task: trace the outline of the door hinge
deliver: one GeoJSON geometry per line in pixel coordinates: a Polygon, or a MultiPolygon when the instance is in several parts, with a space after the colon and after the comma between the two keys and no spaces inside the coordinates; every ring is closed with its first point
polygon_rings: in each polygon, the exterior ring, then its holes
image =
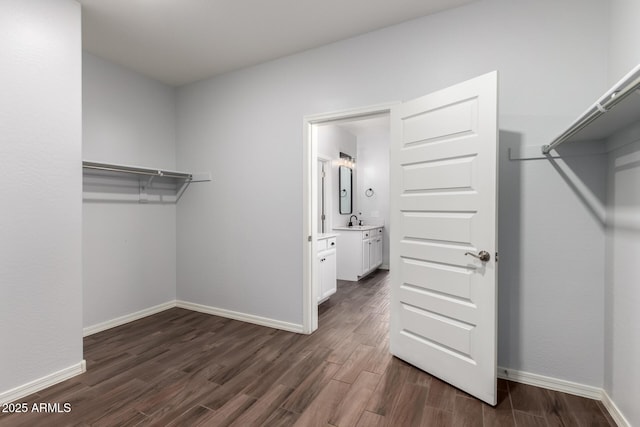
{"type": "Polygon", "coordinates": [[[311,242],[312,240],[312,236],[309,235],[308,238],[308,242],[311,242]]]}

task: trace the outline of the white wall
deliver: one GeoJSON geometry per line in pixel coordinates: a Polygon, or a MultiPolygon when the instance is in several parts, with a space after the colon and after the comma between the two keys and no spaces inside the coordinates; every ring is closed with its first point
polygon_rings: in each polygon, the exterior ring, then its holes
{"type": "MultiPolygon", "coordinates": [[[[512,145],[541,146],[557,134],[605,89],[607,77],[607,27],[601,19],[608,14],[608,3],[594,0],[515,2],[504,0],[487,0],[186,86],[178,90],[178,165],[181,169],[212,170],[215,182],[189,190],[178,206],[178,298],[298,324],[302,322],[302,137],[302,116],[399,100],[407,100],[495,69],[500,71],[500,124],[503,148],[512,145]]],[[[512,368],[601,387],[603,375],[603,313],[604,239],[602,225],[588,211],[570,183],[549,163],[534,162],[505,165],[505,150],[501,150],[500,193],[500,257],[499,364],[512,368]],[[594,247],[601,255],[585,266],[582,250],[594,247]]],[[[598,160],[575,161],[582,174],[601,178],[598,160]]]]}
{"type": "Polygon", "coordinates": [[[607,262],[605,365],[605,389],[611,398],[632,425],[640,425],[640,409],[637,404],[640,394],[640,369],[637,364],[640,359],[640,315],[638,311],[640,304],[640,271],[637,264],[640,259],[640,123],[638,123],[634,144],[626,145],[610,153],[609,160],[609,220],[607,238],[608,255],[607,262]]]}
{"type": "Polygon", "coordinates": [[[0,332],[2,339],[0,354],[0,395],[31,382],[67,368],[78,368],[82,361],[81,206],[81,36],[80,5],[70,0],[53,1],[48,0],[7,0],[0,3],[0,79],[2,83],[0,102],[0,196],[3,204],[0,213],[0,332]]]}
{"type": "Polygon", "coordinates": [[[637,19],[640,14],[640,3],[636,0],[610,0],[611,7],[610,12],[610,40],[609,63],[609,83],[613,84],[620,80],[627,72],[640,63],[640,32],[640,27],[637,19]]]}
{"type": "Polygon", "coordinates": [[[603,215],[606,196],[606,155],[583,156],[579,146],[562,146],[563,157],[552,160],[508,160],[508,149],[518,145],[519,134],[501,130],[499,194],[499,365],[598,387],[603,385],[605,238],[603,215]]]}
{"type": "MultiPolygon", "coordinates": [[[[640,257],[640,151],[640,122],[621,130],[608,141],[609,148],[614,150],[609,153],[609,176],[607,246],[606,302],[605,319],[605,390],[631,425],[640,425],[640,408],[637,403],[640,395],[640,369],[637,364],[640,359],[640,297],[638,261],[640,257]]],[[[640,62],[640,28],[637,24],[637,18],[640,14],[640,3],[635,0],[611,0],[609,83],[614,84],[640,62]]]]}
{"type": "MultiPolygon", "coordinates": [[[[331,231],[333,226],[345,226],[349,221],[350,214],[340,214],[339,205],[339,153],[342,152],[356,158],[357,150],[357,137],[335,125],[329,124],[318,125],[318,156],[331,159],[330,168],[330,184],[326,194],[329,201],[330,209],[326,211],[329,220],[328,225],[328,231],[331,231]]],[[[353,193],[352,197],[353,209],[353,214],[357,214],[359,209],[358,204],[357,195],[353,193]]],[[[352,188],[356,191],[357,179],[357,173],[352,173],[352,188]]]]}
{"type": "Polygon", "coordinates": [[[390,198],[389,189],[389,159],[390,137],[389,128],[383,133],[362,133],[358,135],[357,144],[358,151],[356,172],[358,177],[355,197],[358,201],[358,211],[362,213],[362,218],[365,224],[385,226],[383,233],[383,266],[389,267],[389,249],[390,217],[389,202],[390,198]],[[368,188],[374,189],[372,197],[367,197],[365,193],[368,188]]]}
{"type": "MultiPolygon", "coordinates": [[[[174,204],[149,204],[84,201],[83,206],[83,250],[84,326],[88,327],[170,301],[175,300],[176,272],[176,209],[174,204]]],[[[83,56],[83,158],[89,160],[175,170],[176,117],[175,112],[175,89],[85,52],[83,56]]]]}

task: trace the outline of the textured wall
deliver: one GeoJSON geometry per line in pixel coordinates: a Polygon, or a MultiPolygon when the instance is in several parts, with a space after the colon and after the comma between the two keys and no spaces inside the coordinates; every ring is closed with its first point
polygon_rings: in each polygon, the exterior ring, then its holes
{"type": "Polygon", "coordinates": [[[364,133],[358,136],[358,158],[359,162],[357,170],[358,180],[356,194],[359,206],[358,210],[362,212],[365,224],[382,224],[386,226],[383,232],[383,266],[389,266],[389,250],[390,246],[389,239],[390,230],[389,191],[389,157],[390,137],[389,130],[371,133],[364,133]],[[367,197],[365,193],[370,187],[374,191],[372,197],[367,197]]]}
{"type": "Polygon", "coordinates": [[[622,132],[612,138],[610,142],[620,147],[609,154],[609,177],[607,244],[607,257],[605,331],[605,389],[632,426],[640,424],[640,409],[637,404],[637,399],[640,394],[640,369],[637,364],[640,359],[640,315],[638,309],[640,305],[640,271],[637,266],[640,255],[640,122],[636,122],[633,132],[622,132]],[[620,146],[623,141],[632,143],[620,146]]]}
{"type": "Polygon", "coordinates": [[[619,80],[634,67],[640,63],[640,43],[637,42],[640,38],[640,27],[636,18],[640,15],[640,3],[636,0],[610,0],[610,27],[609,71],[609,80],[610,84],[614,84],[619,80]]]}
{"type": "Polygon", "coordinates": [[[0,197],[0,332],[2,339],[0,354],[0,394],[63,369],[78,366],[82,360],[81,216],[81,25],[79,4],[71,0],[36,0],[30,1],[9,0],[0,2],[0,111],[0,197]]]}
{"type": "MultiPolygon", "coordinates": [[[[346,226],[349,220],[350,214],[340,214],[339,209],[339,168],[337,162],[339,159],[339,153],[343,152],[354,157],[357,155],[357,138],[348,132],[336,126],[328,124],[324,125],[318,127],[318,156],[333,159],[328,165],[330,169],[327,171],[330,179],[330,184],[326,191],[328,202],[327,218],[329,218],[328,225],[330,227],[327,231],[332,232],[331,228],[335,226],[346,226]]],[[[352,174],[352,188],[354,192],[352,195],[353,213],[357,215],[359,209],[358,205],[357,190],[357,171],[354,170],[352,174]]]]}
{"type": "MultiPolygon", "coordinates": [[[[640,408],[637,404],[640,393],[640,369],[637,362],[640,358],[640,317],[638,309],[640,305],[640,276],[637,264],[640,257],[640,143],[640,122],[630,128],[622,129],[608,141],[610,148],[619,147],[609,154],[609,174],[607,246],[605,369],[605,389],[631,425],[640,425],[640,408]]],[[[610,20],[609,83],[614,84],[640,62],[640,28],[636,19],[640,14],[640,2],[633,0],[612,0],[610,20]]]]}
{"type": "Polygon", "coordinates": [[[516,2],[504,0],[487,0],[179,88],[178,95],[178,168],[213,171],[214,182],[190,190],[178,205],[178,298],[294,323],[302,323],[302,151],[302,116],[417,97],[495,69],[500,72],[500,235],[499,362],[502,366],[601,387],[603,378],[603,324],[604,233],[602,221],[586,206],[572,179],[585,180],[596,187],[593,192],[604,200],[604,184],[596,185],[607,176],[604,158],[580,158],[558,166],[546,161],[510,162],[507,158],[507,148],[515,146],[539,146],[551,140],[605,89],[607,77],[608,31],[601,18],[608,15],[608,3],[592,0],[516,2]],[[586,264],[580,252],[589,247],[598,255],[586,264]]]}
{"type": "MultiPolygon", "coordinates": [[[[83,205],[83,273],[84,327],[88,327],[164,303],[175,299],[176,273],[176,204],[161,205],[132,203],[85,201],[83,205]]],[[[89,160],[174,170],[175,166],[175,141],[176,129],[174,89],[144,76],[84,52],[83,57],[83,158],[89,160]]]]}

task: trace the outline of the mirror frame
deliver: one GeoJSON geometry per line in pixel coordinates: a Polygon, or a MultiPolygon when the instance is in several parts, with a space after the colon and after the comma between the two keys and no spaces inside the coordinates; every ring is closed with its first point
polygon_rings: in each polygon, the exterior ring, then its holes
{"type": "Polygon", "coordinates": [[[339,189],[338,193],[339,213],[345,215],[353,213],[353,170],[346,166],[341,165],[339,168],[339,189]],[[349,174],[348,173],[349,181],[348,185],[349,187],[348,191],[349,201],[349,210],[347,211],[343,205],[343,199],[342,192],[347,190],[343,188],[343,170],[348,170],[349,174]]]}

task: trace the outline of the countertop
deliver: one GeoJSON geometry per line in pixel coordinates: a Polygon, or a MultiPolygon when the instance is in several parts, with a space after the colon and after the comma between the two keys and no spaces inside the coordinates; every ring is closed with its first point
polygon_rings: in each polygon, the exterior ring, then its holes
{"type": "Polygon", "coordinates": [[[344,226],[334,226],[333,229],[336,230],[342,230],[359,231],[363,231],[381,228],[384,226],[380,225],[364,225],[362,226],[354,226],[350,227],[344,226]]]}

